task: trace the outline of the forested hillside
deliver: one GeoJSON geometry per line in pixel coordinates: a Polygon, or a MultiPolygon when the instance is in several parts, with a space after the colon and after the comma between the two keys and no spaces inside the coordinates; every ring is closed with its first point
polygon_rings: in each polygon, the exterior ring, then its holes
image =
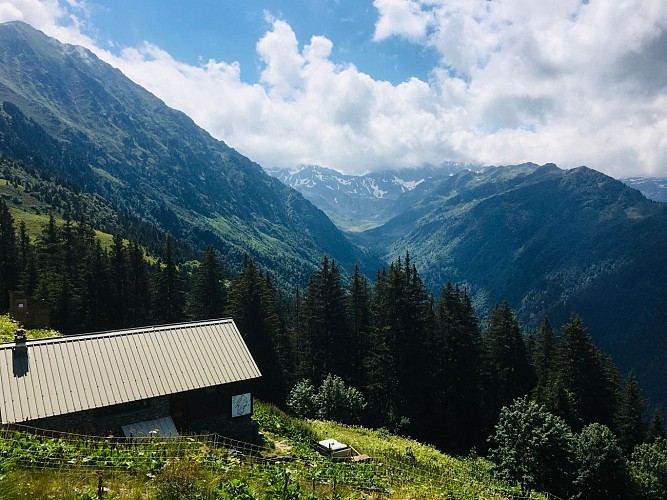
{"type": "Polygon", "coordinates": [[[262,399],[289,406],[297,414],[382,428],[429,442],[446,451],[463,455],[473,448],[485,454],[488,449],[500,475],[520,484],[525,491],[535,488],[558,493],[600,487],[586,478],[582,484],[572,483],[578,468],[562,476],[563,464],[582,464],[602,473],[584,458],[574,458],[577,447],[613,446],[626,481],[618,492],[627,493],[632,484],[625,464],[639,444],[647,454],[663,453],[650,447],[665,433],[661,414],[646,405],[634,374],[622,378],[610,359],[592,342],[583,319],[576,315],[559,329],[554,329],[545,317],[538,331],[525,335],[508,301],[495,306],[486,322],[477,317],[466,289],[446,282],[437,295],[429,294],[408,254],[379,272],[373,284],[356,271],[347,287],[335,262],[324,257],[305,288],[286,295],[275,288],[270,274],[258,268],[249,256],[239,268],[224,262],[211,246],[193,264],[175,261],[171,237],[167,237],[162,259],[151,264],[136,241],[126,242],[116,234],[106,249],[87,223],[50,219],[34,240],[27,234],[24,221],[16,223],[7,205],[0,201],[0,290],[4,312],[9,289],[47,302],[54,327],[66,333],[231,316],[239,327],[264,377],[254,393],[262,399]],[[526,445],[538,455],[526,467],[561,471],[556,475],[527,477],[513,458],[527,431],[536,434],[526,445]],[[560,441],[568,445],[556,455],[541,456],[542,449],[560,441]]]}
{"type": "Polygon", "coordinates": [[[667,206],[647,199],[637,191],[603,174],[584,167],[564,171],[553,165],[525,164],[487,169],[480,172],[464,171],[447,178],[430,195],[382,226],[357,235],[356,240],[390,261],[408,250],[420,269],[429,290],[435,291],[447,280],[466,285],[477,312],[486,317],[495,304],[507,299],[515,307],[518,318],[528,327],[537,328],[546,314],[557,324],[564,324],[575,313],[585,317],[594,340],[609,353],[624,372],[633,370],[654,401],[667,402],[666,334],[667,311],[663,304],[667,289],[667,206]]]}
{"type": "Polygon", "coordinates": [[[334,254],[349,273],[356,262],[371,274],[379,266],[378,261],[370,259],[347,241],[326,216],[296,192],[264,173],[261,167],[209,135],[184,114],[169,108],[161,101],[83,48],[63,44],[20,22],[0,24],[0,103],[0,154],[7,158],[21,160],[31,168],[52,173],[76,186],[78,190],[100,199],[120,216],[138,218],[201,250],[211,244],[230,261],[240,263],[245,252],[270,269],[285,283],[302,283],[324,253],[334,254]]]}
{"type": "MultiPolygon", "coordinates": [[[[355,271],[349,286],[344,285],[337,262],[324,257],[319,268],[310,277],[307,288],[286,296],[275,288],[270,274],[258,268],[249,256],[239,268],[228,264],[210,246],[195,264],[175,261],[172,238],[166,240],[163,259],[150,264],[141,246],[116,235],[106,250],[87,223],[68,220],[59,225],[52,216],[34,240],[26,233],[23,221],[15,225],[6,203],[0,203],[0,251],[2,312],[7,310],[8,291],[15,290],[47,302],[53,326],[63,333],[70,333],[229,316],[235,319],[265,377],[259,396],[281,404],[296,381],[307,379],[317,386],[331,373],[367,394],[368,412],[357,416],[365,423],[401,431],[451,450],[462,451],[481,445],[497,420],[501,406],[529,393],[576,428],[596,421],[620,430],[616,419],[624,398],[623,383],[611,360],[596,348],[579,316],[572,317],[557,335],[545,318],[537,333],[525,336],[508,301],[494,306],[487,322],[478,319],[467,291],[446,282],[437,295],[429,294],[408,254],[377,274],[374,284],[355,271]]],[[[627,381],[638,392],[633,375],[627,381]]],[[[645,411],[641,403],[635,403],[637,412],[645,411]]],[[[633,433],[643,425],[640,418],[633,433]]]]}

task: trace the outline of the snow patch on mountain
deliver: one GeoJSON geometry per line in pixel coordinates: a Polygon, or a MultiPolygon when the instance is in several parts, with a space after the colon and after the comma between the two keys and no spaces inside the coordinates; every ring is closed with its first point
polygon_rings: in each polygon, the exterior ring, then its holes
{"type": "Polygon", "coordinates": [[[409,191],[413,190],[415,188],[419,185],[424,182],[424,179],[417,180],[413,181],[406,181],[394,175],[393,182],[396,184],[401,186],[409,191]]]}

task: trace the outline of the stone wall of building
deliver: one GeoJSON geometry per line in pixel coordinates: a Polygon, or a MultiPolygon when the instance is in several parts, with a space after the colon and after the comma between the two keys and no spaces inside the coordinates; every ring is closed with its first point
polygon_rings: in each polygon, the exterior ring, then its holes
{"type": "Polygon", "coordinates": [[[140,401],[82,411],[35,420],[27,422],[28,425],[42,429],[54,430],[88,435],[123,436],[121,426],[131,423],[156,419],[169,416],[169,396],[163,396],[140,401]]]}
{"type": "Polygon", "coordinates": [[[121,426],[171,416],[181,434],[190,434],[214,433],[241,441],[252,442],[255,436],[250,415],[231,417],[231,399],[233,394],[242,393],[249,390],[246,384],[237,383],[227,385],[202,389],[100,408],[82,411],[25,422],[29,427],[88,435],[123,436],[121,426]]]}
{"type": "Polygon", "coordinates": [[[192,420],[188,424],[188,431],[194,434],[216,433],[220,435],[241,441],[248,442],[254,442],[255,438],[250,415],[231,418],[227,416],[218,415],[192,420]]]}

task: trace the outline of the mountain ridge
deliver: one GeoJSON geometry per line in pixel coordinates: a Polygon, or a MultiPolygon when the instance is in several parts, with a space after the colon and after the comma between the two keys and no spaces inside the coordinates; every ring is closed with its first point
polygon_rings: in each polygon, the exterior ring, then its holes
{"type": "Polygon", "coordinates": [[[667,205],[646,199],[643,194],[619,181],[587,167],[563,170],[552,164],[525,163],[520,165],[464,169],[438,179],[423,196],[414,199],[401,210],[382,223],[362,231],[347,233],[351,240],[390,262],[408,252],[429,290],[435,294],[448,280],[467,287],[477,313],[484,318],[495,304],[508,299],[525,329],[536,329],[545,315],[555,324],[564,324],[576,313],[583,317],[595,342],[613,356],[623,371],[635,370],[650,399],[667,402],[667,389],[660,381],[667,379],[667,336],[664,329],[667,319],[661,300],[667,293],[667,205]]]}
{"type": "Polygon", "coordinates": [[[214,244],[230,262],[238,262],[246,252],[261,264],[271,268],[286,282],[303,282],[324,254],[335,255],[342,268],[348,271],[357,263],[370,274],[380,264],[351,245],[327,217],[301,195],[266,174],[261,167],[198,127],[185,114],[167,107],[163,102],[85,49],[59,43],[24,23],[13,22],[0,25],[0,43],[5,49],[0,55],[0,153],[52,171],[115,204],[120,211],[136,215],[197,246],[214,244]]]}
{"type": "Polygon", "coordinates": [[[362,175],[348,175],[329,168],[316,165],[307,165],[294,169],[264,168],[269,174],[279,179],[285,184],[297,190],[327,214],[342,230],[356,232],[380,225],[388,220],[397,212],[402,210],[420,198],[428,194],[437,183],[452,174],[470,165],[456,162],[446,162],[439,166],[426,165],[418,168],[406,169],[398,171],[389,169],[372,172],[362,175]]]}

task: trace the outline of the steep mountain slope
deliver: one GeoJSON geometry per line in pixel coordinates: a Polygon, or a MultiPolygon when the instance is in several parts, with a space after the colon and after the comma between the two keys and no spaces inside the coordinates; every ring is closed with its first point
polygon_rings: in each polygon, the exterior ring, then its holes
{"type": "Polygon", "coordinates": [[[667,202],[667,178],[649,177],[633,177],[620,179],[625,184],[638,190],[649,199],[661,202],[667,202]]]}
{"type": "Polygon", "coordinates": [[[184,114],[169,108],[161,101],[83,48],[63,44],[19,21],[0,25],[0,154],[55,173],[79,186],[82,190],[98,195],[122,212],[138,216],[200,247],[209,243],[217,247],[228,260],[238,261],[246,251],[288,283],[303,280],[325,253],[333,257],[348,270],[357,262],[372,273],[377,262],[367,258],[345,239],[329,219],[298,193],[266,174],[260,167],[199,128],[184,114]]]}
{"type": "Polygon", "coordinates": [[[377,171],[360,176],[342,174],[334,170],[318,166],[305,166],[295,171],[284,169],[266,169],[268,173],[300,192],[309,200],[324,211],[341,229],[349,231],[358,231],[378,226],[425,196],[442,180],[467,166],[463,163],[447,162],[438,167],[428,166],[410,169],[377,171]]]}
{"type": "Polygon", "coordinates": [[[408,250],[429,287],[435,290],[450,280],[469,286],[478,313],[485,315],[493,304],[508,299],[525,325],[535,328],[546,313],[555,325],[563,324],[571,314],[580,313],[596,342],[613,356],[623,370],[633,369],[637,372],[645,389],[657,400],[667,403],[667,308],[663,305],[667,292],[667,205],[648,200],[638,192],[611,178],[585,167],[564,171],[551,164],[541,166],[526,164],[485,170],[480,173],[462,172],[443,181],[427,198],[380,227],[362,233],[357,239],[387,259],[395,258],[408,250]]]}

